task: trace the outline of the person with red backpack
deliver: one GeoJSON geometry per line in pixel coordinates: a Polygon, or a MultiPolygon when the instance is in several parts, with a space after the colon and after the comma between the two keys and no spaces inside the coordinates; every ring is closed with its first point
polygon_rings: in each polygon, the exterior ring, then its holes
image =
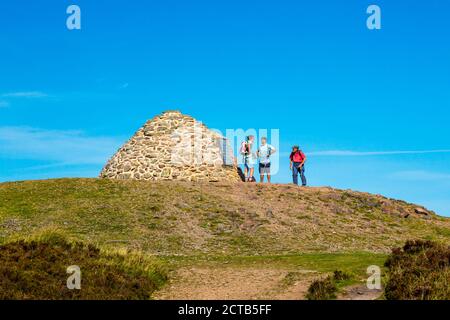
{"type": "Polygon", "coordinates": [[[298,175],[299,173],[301,178],[302,184],[302,186],[306,186],[307,183],[305,175],[305,168],[304,163],[305,165],[306,158],[305,154],[299,148],[299,146],[293,146],[292,151],[290,155],[290,169],[292,170],[293,176],[293,183],[297,185],[298,185],[298,175]]]}

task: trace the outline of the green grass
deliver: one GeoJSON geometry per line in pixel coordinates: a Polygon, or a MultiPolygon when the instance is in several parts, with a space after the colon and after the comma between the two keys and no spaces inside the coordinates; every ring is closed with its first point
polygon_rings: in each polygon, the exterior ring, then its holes
{"type": "Polygon", "coordinates": [[[164,256],[160,256],[160,259],[166,262],[173,270],[182,267],[199,265],[208,266],[222,265],[235,266],[269,266],[275,268],[295,270],[309,270],[321,273],[329,273],[338,270],[353,274],[357,277],[364,278],[366,274],[367,267],[371,265],[377,265],[382,268],[386,259],[387,255],[383,254],[379,254],[361,252],[357,253],[313,253],[293,255],[259,256],[164,256]]]}
{"type": "Polygon", "coordinates": [[[437,227],[436,228],[436,233],[439,235],[446,237],[450,237],[450,230],[449,228],[437,227]]]}

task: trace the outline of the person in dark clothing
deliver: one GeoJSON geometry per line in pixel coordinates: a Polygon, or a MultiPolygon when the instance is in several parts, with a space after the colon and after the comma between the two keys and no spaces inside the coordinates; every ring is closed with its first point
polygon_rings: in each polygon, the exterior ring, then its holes
{"type": "Polygon", "coordinates": [[[292,170],[293,178],[293,183],[297,185],[298,185],[298,174],[300,174],[301,179],[302,183],[302,187],[307,185],[307,181],[305,175],[305,165],[306,157],[304,153],[299,148],[299,146],[293,146],[292,151],[290,155],[290,169],[292,170]]]}

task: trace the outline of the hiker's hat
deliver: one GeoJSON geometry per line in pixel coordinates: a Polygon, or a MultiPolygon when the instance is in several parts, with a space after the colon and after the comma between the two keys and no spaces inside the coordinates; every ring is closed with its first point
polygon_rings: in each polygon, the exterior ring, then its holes
{"type": "Polygon", "coordinates": [[[299,149],[299,146],[298,145],[294,145],[292,148],[295,149],[293,148],[298,149],[299,149]]]}

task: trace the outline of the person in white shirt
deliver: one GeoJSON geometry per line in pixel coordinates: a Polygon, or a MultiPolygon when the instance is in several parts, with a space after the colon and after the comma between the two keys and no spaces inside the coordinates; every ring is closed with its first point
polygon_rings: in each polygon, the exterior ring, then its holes
{"type": "Polygon", "coordinates": [[[262,136],[261,141],[261,145],[258,149],[257,151],[257,155],[259,159],[259,163],[260,183],[264,182],[264,175],[267,175],[267,180],[269,184],[271,182],[270,167],[271,161],[270,163],[270,158],[276,151],[276,149],[271,145],[267,144],[267,138],[262,136]]]}

